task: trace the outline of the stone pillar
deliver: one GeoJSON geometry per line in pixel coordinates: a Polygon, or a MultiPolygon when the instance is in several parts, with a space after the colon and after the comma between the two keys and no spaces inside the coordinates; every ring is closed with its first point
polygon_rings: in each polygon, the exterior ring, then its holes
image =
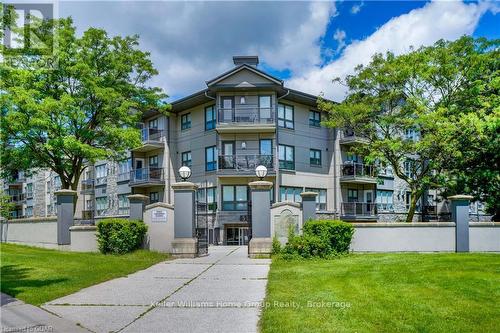
{"type": "Polygon", "coordinates": [[[310,219],[316,219],[316,198],[318,194],[319,193],[313,192],[303,192],[300,194],[302,198],[302,223],[304,224],[310,219]]]}
{"type": "Polygon", "coordinates": [[[174,257],[191,258],[197,256],[197,239],[195,236],[196,227],[195,204],[195,197],[198,186],[190,182],[179,182],[171,185],[174,192],[174,239],[172,243],[172,253],[174,257]]]}
{"type": "Polygon", "coordinates": [[[447,198],[451,201],[451,210],[452,220],[455,224],[456,252],[469,252],[469,202],[474,197],[467,195],[456,195],[447,198]]]}
{"type": "Polygon", "coordinates": [[[144,217],[143,218],[144,210],[145,206],[149,199],[147,196],[140,194],[133,194],[126,197],[129,199],[130,206],[130,210],[129,219],[132,220],[139,220],[143,221],[144,217]]]}
{"type": "Polygon", "coordinates": [[[67,245],[71,244],[70,227],[73,226],[74,210],[77,192],[72,190],[67,189],[63,189],[55,192],[56,197],[57,211],[57,239],[58,245],[67,245]]]}
{"type": "Polygon", "coordinates": [[[251,191],[252,209],[252,237],[249,243],[249,257],[253,258],[255,257],[270,256],[272,252],[271,223],[270,208],[270,196],[269,192],[273,185],[273,182],[263,181],[255,181],[249,183],[251,191]]]}

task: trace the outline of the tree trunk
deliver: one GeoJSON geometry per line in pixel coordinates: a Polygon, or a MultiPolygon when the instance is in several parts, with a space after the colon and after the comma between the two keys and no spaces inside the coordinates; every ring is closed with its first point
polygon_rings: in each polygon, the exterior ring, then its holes
{"type": "Polygon", "coordinates": [[[418,200],[419,200],[422,193],[417,190],[413,190],[411,191],[410,206],[407,215],[406,222],[413,222],[413,220],[415,213],[418,200]]]}

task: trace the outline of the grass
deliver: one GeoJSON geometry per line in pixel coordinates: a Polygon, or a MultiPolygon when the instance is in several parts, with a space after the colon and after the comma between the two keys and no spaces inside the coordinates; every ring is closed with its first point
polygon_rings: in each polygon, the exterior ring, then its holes
{"type": "Polygon", "coordinates": [[[31,304],[39,305],[62,296],[67,295],[89,286],[135,272],[167,259],[169,255],[142,250],[123,255],[105,255],[97,253],[90,253],[68,252],[2,243],[0,247],[1,253],[1,291],[31,304]]]}
{"type": "Polygon", "coordinates": [[[500,305],[500,255],[496,254],[353,254],[333,260],[289,261],[274,258],[269,276],[267,297],[260,324],[262,332],[444,332],[499,332],[500,305]],[[322,301],[340,303],[321,304],[322,301]]]}

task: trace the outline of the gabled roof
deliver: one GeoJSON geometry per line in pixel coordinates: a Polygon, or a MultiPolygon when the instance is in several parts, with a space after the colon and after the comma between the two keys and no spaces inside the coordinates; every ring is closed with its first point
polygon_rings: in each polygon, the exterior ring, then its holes
{"type": "Polygon", "coordinates": [[[274,83],[278,85],[283,85],[283,81],[260,70],[254,67],[247,64],[241,64],[226,72],[206,82],[207,86],[210,87],[235,74],[243,70],[248,70],[274,83]]]}

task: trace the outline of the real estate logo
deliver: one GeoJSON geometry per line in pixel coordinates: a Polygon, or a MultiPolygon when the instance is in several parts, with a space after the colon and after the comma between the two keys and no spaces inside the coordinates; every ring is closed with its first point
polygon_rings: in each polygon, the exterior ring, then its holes
{"type": "MultiPolygon", "coordinates": [[[[21,56],[31,56],[43,61],[49,61],[48,59],[53,56],[56,45],[53,28],[49,23],[56,18],[56,7],[54,3],[46,2],[29,2],[16,3],[7,1],[0,5],[0,19],[1,17],[0,35],[1,39],[0,60],[4,61],[21,56]]],[[[52,63],[55,60],[51,58],[52,63]]]]}

